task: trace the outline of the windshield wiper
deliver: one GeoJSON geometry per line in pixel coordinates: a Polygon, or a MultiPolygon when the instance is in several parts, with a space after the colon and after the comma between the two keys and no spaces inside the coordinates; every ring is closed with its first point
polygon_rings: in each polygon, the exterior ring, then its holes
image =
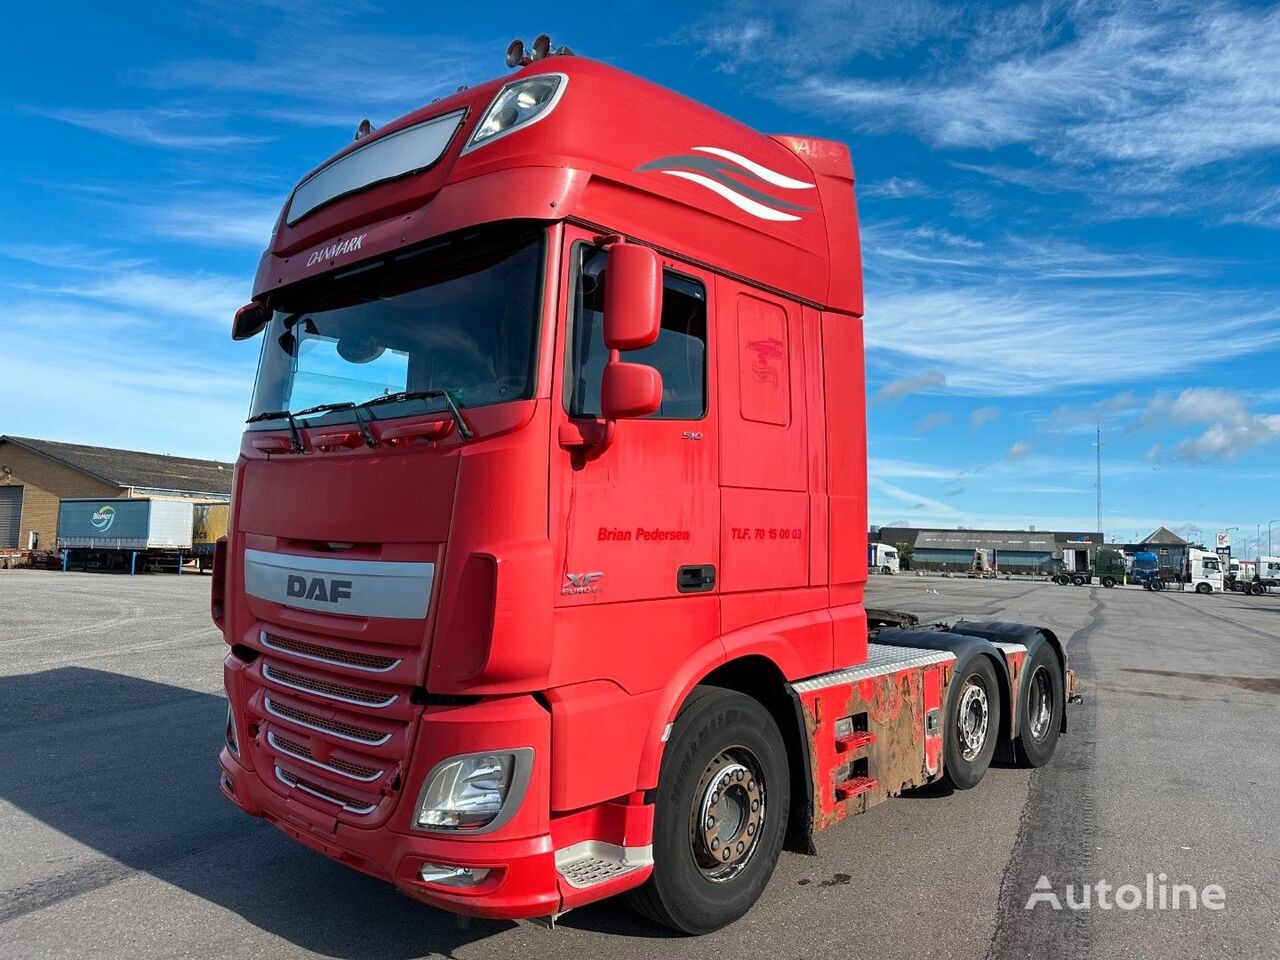
{"type": "Polygon", "coordinates": [[[366,445],[371,448],[377,446],[378,442],[367,426],[360,411],[360,405],[350,401],[321,404],[298,412],[295,416],[302,416],[317,413],[351,410],[362,437],[366,445]]]}
{"type": "Polygon", "coordinates": [[[295,420],[295,415],[288,410],[270,411],[260,413],[250,417],[245,422],[250,424],[271,419],[286,419],[289,426],[293,452],[298,453],[304,452],[305,448],[295,420]]]}
{"type": "Polygon", "coordinates": [[[412,391],[402,391],[373,398],[358,405],[363,408],[387,403],[418,399],[431,399],[440,398],[444,399],[449,412],[457,427],[459,435],[462,439],[471,439],[474,435],[474,431],[466,424],[454,399],[448,390],[414,390],[412,391]]]}

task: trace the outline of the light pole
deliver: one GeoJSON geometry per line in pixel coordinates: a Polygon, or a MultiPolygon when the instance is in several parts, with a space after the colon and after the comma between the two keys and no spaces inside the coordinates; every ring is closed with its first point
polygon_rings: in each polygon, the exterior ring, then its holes
{"type": "Polygon", "coordinates": [[[1268,523],[1268,556],[1272,555],[1272,533],[1271,529],[1273,525],[1280,522],[1280,520],[1273,520],[1268,523]]]}

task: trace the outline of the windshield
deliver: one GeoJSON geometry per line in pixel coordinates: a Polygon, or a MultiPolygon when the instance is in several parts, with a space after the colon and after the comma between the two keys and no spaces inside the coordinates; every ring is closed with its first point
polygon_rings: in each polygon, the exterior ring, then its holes
{"type": "MultiPolygon", "coordinates": [[[[459,407],[472,407],[530,398],[533,394],[543,255],[542,230],[507,226],[478,230],[318,280],[273,302],[275,313],[265,332],[250,417],[274,411],[301,411],[324,404],[359,403],[401,392],[446,390],[459,407]]],[[[365,409],[369,419],[396,417],[426,409],[445,409],[444,398],[408,398],[365,409]]],[[[334,418],[351,419],[350,410],[326,414],[334,418]]],[[[279,421],[266,420],[260,428],[273,428],[279,421]]]]}

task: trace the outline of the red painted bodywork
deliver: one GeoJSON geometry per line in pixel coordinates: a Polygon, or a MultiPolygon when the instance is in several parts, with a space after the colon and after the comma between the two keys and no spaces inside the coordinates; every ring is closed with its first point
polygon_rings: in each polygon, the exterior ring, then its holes
{"type": "Polygon", "coordinates": [[[303,429],[305,453],[291,453],[286,432],[249,431],[237,464],[220,625],[234,650],[225,670],[241,751],[223,750],[224,794],[305,844],[433,904],[475,916],[545,916],[638,884],[646,868],[588,890],[573,889],[555,872],[554,851],[586,839],[639,847],[651,842],[652,809],[643,793],[656,787],[666,728],[691,688],[722,663],[749,656],[765,658],[789,681],[860,663],[866,658],[866,475],[861,272],[851,163],[844,145],[799,136],[767,137],[697,103],[603,64],[561,55],[433,103],[347,148],[352,150],[422,120],[464,108],[467,119],[437,165],[332,202],[289,226],[283,213],[255,280],[254,299],[269,305],[277,289],[475,224],[517,219],[545,221],[548,239],[535,397],[465,412],[476,438],[463,439],[444,415],[376,422],[381,445],[369,449],[345,428],[303,429]],[[566,323],[572,298],[572,250],[615,234],[658,249],[666,267],[703,282],[708,302],[708,412],[704,420],[621,420],[609,448],[587,459],[561,443],[600,425],[572,422],[565,409],[566,323]],[[350,544],[346,558],[436,563],[433,593],[425,620],[331,616],[256,599],[243,590],[244,550],[322,557],[332,542],[350,544]],[[466,838],[421,832],[410,825],[422,779],[435,763],[460,752],[528,746],[536,751],[530,786],[516,817],[491,834],[466,838]],[[807,187],[786,195],[805,211],[795,221],[763,221],[690,180],[638,167],[703,145],[733,152],[807,187]],[[564,73],[568,84],[555,110],[537,123],[463,153],[478,119],[504,82],[542,72],[564,73]],[[359,747],[267,715],[265,696],[331,726],[344,723],[391,737],[378,748],[359,747]],[[321,759],[383,772],[378,786],[357,789],[271,747],[272,731],[321,759]],[[392,707],[374,710],[272,685],[264,666],[306,683],[396,697],[392,707]],[[399,660],[377,677],[263,646],[264,629],[298,650],[399,660]],[[422,861],[493,868],[476,889],[445,889],[416,879],[422,861]],[[675,571],[684,564],[715,564],[718,582],[710,593],[679,594],[675,571]],[[277,780],[272,767],[375,813],[358,816],[277,780]],[[604,572],[593,592],[563,592],[567,573],[604,572]],[[359,250],[307,266],[312,254],[360,235],[359,250]]]}

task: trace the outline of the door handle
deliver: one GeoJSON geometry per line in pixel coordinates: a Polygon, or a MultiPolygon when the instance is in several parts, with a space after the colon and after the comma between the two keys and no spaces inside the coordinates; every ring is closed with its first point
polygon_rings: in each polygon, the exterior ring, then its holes
{"type": "Polygon", "coordinates": [[[713,589],[715,585],[716,573],[714,565],[687,565],[679,568],[677,578],[677,590],[681,593],[706,592],[713,589]]]}

